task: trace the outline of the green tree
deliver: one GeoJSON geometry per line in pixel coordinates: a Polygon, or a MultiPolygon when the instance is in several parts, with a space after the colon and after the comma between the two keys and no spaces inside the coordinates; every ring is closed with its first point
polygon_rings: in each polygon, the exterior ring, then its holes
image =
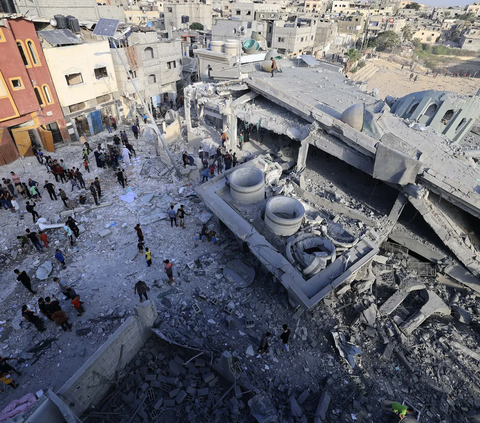
{"type": "Polygon", "coordinates": [[[352,48],[353,49],[349,49],[346,55],[348,59],[347,58],[346,68],[346,72],[349,72],[353,65],[360,59],[362,55],[360,51],[352,48]]]}
{"type": "Polygon", "coordinates": [[[204,30],[204,28],[203,24],[197,22],[193,22],[190,26],[190,29],[193,30],[204,30]]]}
{"type": "Polygon", "coordinates": [[[405,6],[405,9],[412,9],[417,11],[420,10],[421,7],[420,4],[416,3],[410,3],[405,6]]]}
{"type": "Polygon", "coordinates": [[[407,25],[403,27],[401,31],[402,33],[402,37],[404,41],[411,41],[413,36],[413,32],[411,27],[408,25],[407,25]]]}
{"type": "Polygon", "coordinates": [[[376,37],[369,41],[369,47],[376,47],[380,50],[390,49],[400,43],[399,36],[393,31],[384,31],[376,37]]]}
{"type": "Polygon", "coordinates": [[[416,48],[421,48],[422,44],[420,39],[418,38],[414,38],[412,41],[412,45],[416,48]]]}

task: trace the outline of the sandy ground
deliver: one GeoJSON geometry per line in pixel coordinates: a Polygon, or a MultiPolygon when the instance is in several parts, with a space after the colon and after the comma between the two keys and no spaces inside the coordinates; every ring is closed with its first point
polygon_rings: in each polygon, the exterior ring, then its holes
{"type": "Polygon", "coordinates": [[[380,93],[380,98],[384,98],[388,95],[396,97],[402,97],[412,92],[428,90],[442,90],[451,91],[465,95],[475,95],[479,88],[480,82],[479,78],[455,78],[443,75],[439,75],[434,78],[430,73],[426,76],[426,71],[414,72],[414,75],[418,75],[418,79],[416,82],[410,81],[409,77],[412,72],[405,66],[402,71],[401,65],[382,59],[373,59],[372,61],[379,69],[375,75],[368,80],[368,92],[377,87],[380,93]]]}

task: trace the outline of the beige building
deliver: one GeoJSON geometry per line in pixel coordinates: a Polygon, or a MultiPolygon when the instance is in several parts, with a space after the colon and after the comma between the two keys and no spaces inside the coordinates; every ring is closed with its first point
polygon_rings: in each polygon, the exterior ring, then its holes
{"type": "Polygon", "coordinates": [[[474,2],[473,4],[469,5],[467,5],[466,12],[467,13],[471,13],[475,14],[476,17],[480,16],[480,2],[474,2]]]}
{"type": "Polygon", "coordinates": [[[283,55],[292,57],[301,54],[312,54],[314,49],[316,32],[317,32],[317,20],[314,18],[309,19],[303,18],[298,18],[294,21],[275,21],[273,25],[272,43],[272,47],[278,50],[279,53],[283,55]]]}
{"type": "Polygon", "coordinates": [[[416,27],[413,34],[412,39],[419,39],[423,43],[435,43],[438,38],[442,35],[442,29],[438,26],[422,26],[420,27],[416,27]]]}
{"type": "Polygon", "coordinates": [[[384,16],[382,15],[375,15],[368,18],[368,30],[369,36],[374,36],[379,33],[385,31],[393,31],[398,34],[400,33],[402,29],[406,24],[406,20],[402,18],[384,16]]]}
{"type": "Polygon", "coordinates": [[[123,115],[120,105],[119,95],[114,67],[108,41],[100,41],[84,42],[80,44],[53,47],[43,38],[42,45],[49,69],[66,121],[73,123],[74,132],[70,134],[74,138],[84,134],[94,134],[102,131],[101,116],[114,116],[121,119],[123,115]]]}
{"type": "Polygon", "coordinates": [[[188,29],[191,24],[195,22],[201,23],[204,27],[205,30],[211,30],[213,22],[213,9],[211,4],[197,3],[164,3],[163,8],[163,17],[161,14],[161,20],[163,20],[163,27],[167,32],[168,30],[169,38],[173,38],[173,33],[182,29],[188,29]],[[188,17],[188,22],[182,22],[182,17],[188,17]]]}
{"type": "Polygon", "coordinates": [[[480,28],[478,27],[469,28],[464,31],[460,39],[460,48],[467,50],[480,51],[480,28]]]}
{"type": "Polygon", "coordinates": [[[181,62],[182,56],[181,41],[177,40],[173,41],[168,40],[160,41],[158,35],[155,31],[147,32],[139,31],[131,34],[128,38],[128,47],[120,46],[118,52],[128,67],[130,74],[128,79],[121,61],[116,51],[112,48],[112,54],[115,72],[117,77],[120,96],[125,112],[125,116],[129,119],[134,115],[137,107],[140,103],[132,83],[133,78],[139,91],[146,103],[151,109],[170,100],[175,101],[177,92],[177,84],[182,78],[182,67],[181,62]]]}
{"type": "Polygon", "coordinates": [[[324,14],[327,9],[329,2],[326,0],[306,0],[304,5],[304,9],[305,13],[313,13],[324,14]]]}
{"type": "Polygon", "coordinates": [[[125,18],[125,22],[129,24],[138,25],[145,25],[149,22],[153,22],[158,20],[160,16],[160,12],[156,10],[154,11],[130,10],[124,10],[125,18]]]}

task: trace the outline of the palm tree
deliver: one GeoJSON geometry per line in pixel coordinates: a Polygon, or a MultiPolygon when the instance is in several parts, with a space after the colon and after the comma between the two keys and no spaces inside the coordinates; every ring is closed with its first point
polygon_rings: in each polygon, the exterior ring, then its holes
{"type": "Polygon", "coordinates": [[[355,49],[352,48],[347,51],[347,58],[346,69],[345,69],[347,74],[348,73],[352,67],[362,56],[361,52],[359,50],[355,49]]]}
{"type": "Polygon", "coordinates": [[[404,41],[408,41],[407,42],[412,40],[413,33],[412,28],[408,25],[407,25],[403,27],[401,31],[402,33],[402,37],[404,41]]]}

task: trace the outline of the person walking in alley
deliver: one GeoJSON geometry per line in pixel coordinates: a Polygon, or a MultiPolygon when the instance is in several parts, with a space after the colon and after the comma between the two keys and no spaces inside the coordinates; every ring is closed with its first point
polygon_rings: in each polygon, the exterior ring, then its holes
{"type": "Polygon", "coordinates": [[[174,207],[175,206],[171,205],[169,211],[168,209],[168,214],[170,218],[171,224],[172,229],[173,227],[173,223],[175,223],[175,226],[178,227],[177,220],[177,215],[174,209],[174,207]]]}
{"type": "Polygon", "coordinates": [[[27,305],[23,305],[22,308],[22,316],[26,320],[34,325],[39,332],[44,332],[46,329],[45,325],[42,319],[38,316],[36,307],[35,306],[35,311],[30,310],[27,305]]]}
{"type": "Polygon", "coordinates": [[[269,348],[268,339],[270,338],[271,334],[271,333],[267,331],[262,337],[260,342],[260,346],[258,350],[259,353],[264,354],[262,353],[267,353],[269,352],[269,348]]]}
{"type": "Polygon", "coordinates": [[[122,187],[123,188],[125,188],[125,180],[124,175],[122,170],[118,170],[120,171],[116,172],[117,179],[119,183],[122,187]]]}
{"type": "Polygon", "coordinates": [[[177,212],[177,216],[179,217],[180,221],[180,227],[182,227],[182,229],[185,229],[185,227],[184,223],[185,215],[192,215],[190,214],[185,212],[184,207],[184,205],[181,205],[177,212]]]}
{"type": "Polygon", "coordinates": [[[14,272],[17,276],[17,281],[18,281],[30,292],[35,295],[37,291],[33,291],[33,290],[31,286],[31,280],[29,276],[27,275],[25,271],[20,272],[19,269],[15,269],[14,272]]]}
{"type": "Polygon", "coordinates": [[[100,199],[102,195],[101,185],[99,180],[98,177],[95,177],[94,184],[96,189],[98,193],[98,198],[100,199]]]}
{"type": "Polygon", "coordinates": [[[65,258],[61,250],[57,248],[54,256],[57,261],[62,265],[64,269],[66,268],[65,259],[65,258]]]}
{"type": "Polygon", "coordinates": [[[137,234],[137,235],[139,242],[143,242],[144,240],[144,238],[142,230],[140,226],[140,223],[138,223],[134,228],[137,234]]]}
{"type": "Polygon", "coordinates": [[[289,339],[291,332],[287,324],[283,324],[282,326],[283,330],[282,334],[279,337],[279,338],[283,343],[283,345],[286,351],[289,352],[289,344],[288,346],[289,339]]]}
{"type": "Polygon", "coordinates": [[[146,301],[147,299],[148,301],[147,291],[149,291],[149,288],[145,282],[139,280],[135,285],[134,290],[134,294],[138,294],[140,299],[140,302],[143,302],[143,300],[142,296],[144,296],[146,301]]]}
{"type": "Polygon", "coordinates": [[[57,197],[55,191],[55,185],[47,180],[45,180],[44,190],[45,189],[46,189],[50,196],[51,200],[57,200],[57,197]]]}
{"type": "Polygon", "coordinates": [[[151,251],[147,248],[145,248],[145,256],[147,264],[147,267],[150,267],[152,263],[151,255],[151,251]]]}
{"type": "Polygon", "coordinates": [[[27,236],[30,240],[34,246],[37,250],[37,251],[41,251],[43,248],[43,246],[41,244],[36,232],[31,232],[30,229],[26,229],[27,236]]]}
{"type": "Polygon", "coordinates": [[[167,259],[163,261],[165,264],[164,271],[167,275],[169,279],[169,283],[172,284],[174,281],[173,275],[173,271],[172,266],[173,268],[173,263],[169,263],[171,262],[167,259]]]}
{"type": "Polygon", "coordinates": [[[94,184],[94,182],[92,182],[90,186],[90,190],[93,197],[96,205],[100,205],[99,204],[97,197],[97,192],[96,188],[94,184]]]}
{"type": "Polygon", "coordinates": [[[34,223],[36,222],[36,218],[40,218],[39,214],[35,211],[36,204],[34,201],[31,205],[29,201],[27,201],[26,204],[26,211],[32,214],[33,222],[34,223]]]}

